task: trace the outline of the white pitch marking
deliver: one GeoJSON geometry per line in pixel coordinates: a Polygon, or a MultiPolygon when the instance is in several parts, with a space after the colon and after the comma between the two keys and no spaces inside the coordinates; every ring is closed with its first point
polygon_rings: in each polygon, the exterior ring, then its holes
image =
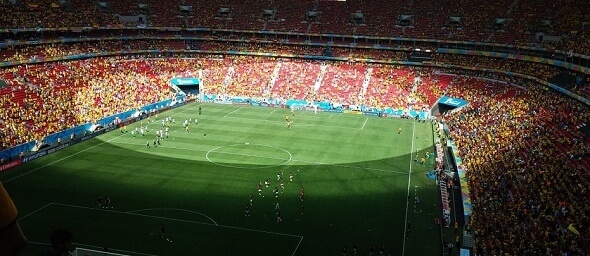
{"type": "Polygon", "coordinates": [[[244,107],[239,107],[241,108],[236,109],[233,111],[223,116],[226,117],[227,117],[232,114],[243,108],[244,107]]]}
{"type": "MultiPolygon", "coordinates": [[[[260,146],[269,147],[284,151],[285,152],[289,155],[289,158],[284,162],[280,164],[276,165],[271,165],[264,167],[256,167],[258,168],[250,167],[239,167],[234,165],[228,164],[223,164],[213,161],[209,158],[209,154],[214,151],[221,148],[229,147],[237,145],[242,145],[240,144],[234,144],[232,145],[222,146],[214,148],[206,152],[205,158],[210,162],[217,165],[227,167],[245,169],[262,169],[274,167],[284,165],[292,161],[292,153],[284,149],[278,147],[267,145],[258,144],[254,144],[254,146],[260,146]]],[[[283,160],[281,159],[273,158],[264,156],[246,155],[244,153],[244,156],[256,157],[261,158],[272,159],[283,160]]],[[[231,154],[235,155],[239,155],[241,154],[231,153],[231,154]]]]}
{"type": "MultiPolygon", "coordinates": [[[[386,172],[393,173],[408,174],[408,172],[400,171],[395,171],[383,169],[370,168],[366,167],[353,166],[341,164],[334,164],[318,162],[302,160],[291,159],[291,162],[300,162],[320,165],[337,166],[351,168],[366,170],[386,172]]],[[[228,152],[214,152],[220,154],[232,155],[241,156],[254,157],[270,159],[275,160],[288,160],[290,159],[278,158],[264,156],[245,154],[236,153],[228,152]]],[[[194,149],[190,148],[173,147],[167,146],[159,146],[162,148],[167,148],[188,151],[207,152],[211,150],[194,149]]],[[[114,144],[123,144],[141,146],[145,146],[144,144],[124,142],[115,141],[114,144]]],[[[239,168],[238,166],[233,168],[239,168]]]]}
{"type": "Polygon", "coordinates": [[[363,124],[361,128],[361,130],[364,129],[365,126],[368,120],[368,119],[367,117],[363,124]]]}
{"type": "MultiPolygon", "coordinates": [[[[158,255],[142,253],[138,252],[124,250],[109,248],[109,251],[115,251],[124,253],[128,254],[137,255],[154,256],[158,256],[158,255]]],[[[81,245],[85,247],[90,247],[98,249],[103,249],[104,247],[99,246],[91,245],[80,243],[72,243],[75,245],[81,245]]],[[[28,244],[42,245],[45,246],[51,246],[51,244],[47,243],[37,242],[31,241],[27,241],[28,244]]]]}
{"type": "MultiPolygon", "coordinates": [[[[117,136],[106,141],[104,141],[96,145],[79,151],[70,155],[54,161],[43,166],[34,169],[30,171],[14,177],[2,182],[5,184],[9,182],[24,176],[28,174],[32,173],[44,168],[60,162],[87,151],[112,141],[116,139],[125,135],[126,134],[122,134],[118,136],[117,136]]],[[[170,116],[174,116],[181,113],[194,109],[196,107],[192,107],[172,115],[170,116]]]]}
{"type": "Polygon", "coordinates": [[[295,255],[298,249],[298,248],[300,245],[303,239],[303,236],[301,236],[299,242],[296,247],[292,255],[293,256],[295,255]]]}
{"type": "Polygon", "coordinates": [[[111,210],[99,209],[91,207],[82,206],[66,204],[58,203],[51,203],[52,205],[56,205],[74,208],[85,209],[90,210],[111,212],[114,213],[124,214],[143,217],[149,217],[158,219],[162,219],[175,221],[187,223],[198,224],[203,225],[220,227],[229,229],[233,229],[249,231],[283,236],[300,238],[303,236],[290,234],[261,230],[252,229],[239,227],[222,225],[215,224],[202,222],[192,221],[180,219],[170,218],[157,216],[147,215],[135,213],[126,212],[111,210]]]}
{"type": "Polygon", "coordinates": [[[406,255],[405,254],[405,252],[406,238],[405,240],[406,235],[405,233],[406,231],[408,216],[409,200],[411,183],[412,163],[413,159],[412,158],[412,153],[414,149],[415,128],[415,121],[413,124],[413,130],[411,140],[412,140],[411,147],[410,155],[409,168],[408,179],[407,196],[406,203],[405,218],[403,232],[404,232],[403,237],[402,256],[406,255]]]}
{"type": "Polygon", "coordinates": [[[50,203],[46,205],[24,216],[19,218],[19,221],[24,219],[29,216],[47,207],[53,204],[54,203],[50,203]]]}
{"type": "MultiPolygon", "coordinates": [[[[337,128],[342,129],[361,130],[358,128],[346,127],[329,125],[317,124],[300,124],[297,126],[316,126],[320,127],[337,128]]],[[[263,121],[275,124],[271,121],[266,120],[262,119],[248,118],[241,117],[227,116],[227,118],[231,118],[238,119],[246,120],[259,121],[257,122],[263,121]]]]}
{"type": "Polygon", "coordinates": [[[144,209],[129,211],[126,213],[135,213],[144,211],[157,210],[170,210],[187,212],[197,214],[205,217],[212,221],[215,225],[218,225],[218,223],[214,220],[208,216],[202,213],[194,211],[182,209],[172,208],[147,208],[149,209],[144,209]]]}
{"type": "Polygon", "coordinates": [[[87,151],[95,148],[102,145],[103,144],[110,142],[116,139],[116,138],[124,136],[124,134],[118,136],[93,146],[77,152],[47,164],[40,167],[34,169],[30,171],[14,177],[3,182],[3,183],[7,183],[14,180],[26,175],[37,171],[44,168],[60,162],[87,151]]]}

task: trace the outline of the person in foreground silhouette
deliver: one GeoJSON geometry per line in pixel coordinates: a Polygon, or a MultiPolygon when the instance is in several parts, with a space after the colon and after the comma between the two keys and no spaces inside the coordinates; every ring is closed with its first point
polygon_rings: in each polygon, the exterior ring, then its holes
{"type": "Polygon", "coordinates": [[[52,248],[51,251],[41,254],[41,256],[54,256],[71,255],[69,252],[72,246],[72,240],[73,236],[71,232],[66,229],[61,228],[52,232],[50,239],[51,244],[52,248]]]}
{"type": "Polygon", "coordinates": [[[21,249],[25,247],[27,241],[21,229],[17,219],[17,214],[18,212],[12,200],[0,182],[0,256],[9,256],[18,255],[21,249]]]}

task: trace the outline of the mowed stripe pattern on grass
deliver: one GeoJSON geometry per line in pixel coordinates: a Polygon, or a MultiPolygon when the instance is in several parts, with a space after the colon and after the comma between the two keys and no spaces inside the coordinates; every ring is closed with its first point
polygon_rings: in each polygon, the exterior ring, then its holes
{"type": "MultiPolygon", "coordinates": [[[[52,202],[95,208],[97,195],[110,196],[117,211],[134,211],[151,208],[184,209],[204,214],[224,225],[296,235],[304,237],[302,241],[290,239],[275,248],[263,239],[245,239],[241,242],[232,241],[234,246],[228,249],[222,241],[208,241],[206,237],[198,246],[182,240],[174,241],[174,250],[191,255],[194,250],[201,250],[210,255],[257,255],[257,251],[246,248],[261,247],[273,255],[309,255],[341,253],[342,246],[357,243],[365,250],[371,243],[376,249],[381,243],[394,255],[401,253],[403,223],[406,198],[408,165],[411,143],[412,120],[369,118],[363,116],[305,112],[295,112],[295,117],[286,109],[210,104],[202,104],[203,114],[199,116],[194,103],[159,115],[150,126],[149,135],[135,137],[115,131],[101,136],[87,143],[79,144],[0,175],[2,181],[83,150],[87,151],[14,180],[5,185],[18,203],[21,213],[26,214],[52,202]],[[161,127],[161,119],[172,115],[177,123],[172,125],[169,139],[163,141],[160,148],[147,148],[145,144],[152,141],[155,129],[161,127]],[[276,224],[275,197],[271,190],[277,185],[277,172],[284,172],[285,188],[279,195],[280,211],[284,222],[276,224]],[[257,195],[256,185],[269,178],[272,186],[263,190],[264,197],[257,195]],[[244,210],[250,194],[254,194],[254,204],[250,207],[252,217],[244,218],[244,210]],[[187,118],[192,118],[188,134],[180,125],[187,118]],[[293,121],[292,129],[286,129],[285,116],[293,121]],[[305,201],[301,203],[299,195],[302,186],[305,190],[305,201]],[[294,173],[294,182],[288,182],[288,173],[294,173]],[[402,128],[402,134],[397,134],[397,128],[402,128]],[[200,124],[193,124],[196,117],[200,124]]],[[[59,212],[44,211],[43,215],[33,214],[23,221],[33,241],[46,241],[47,233],[31,231],[38,222],[51,226],[65,225],[77,233],[86,233],[77,241],[85,244],[112,243],[120,247],[127,243],[115,243],[102,232],[93,233],[94,227],[80,220],[74,221],[61,217],[59,212]]],[[[192,225],[178,225],[167,222],[171,236],[194,237],[198,229],[192,225]]],[[[168,245],[143,251],[140,244],[129,238],[128,247],[122,249],[158,255],[170,255],[168,245]]],[[[99,220],[133,230],[141,230],[131,223],[102,215],[99,220]]],[[[142,224],[149,230],[159,231],[161,220],[150,220],[142,224]]],[[[187,219],[192,217],[170,211],[156,214],[164,217],[187,219]]],[[[210,229],[210,237],[222,237],[224,229],[210,229]]],[[[417,125],[415,129],[431,129],[426,125],[417,125]]],[[[89,215],[87,221],[95,221],[99,217],[89,215]]],[[[140,124],[133,124],[126,128],[131,130],[140,124]]]]}

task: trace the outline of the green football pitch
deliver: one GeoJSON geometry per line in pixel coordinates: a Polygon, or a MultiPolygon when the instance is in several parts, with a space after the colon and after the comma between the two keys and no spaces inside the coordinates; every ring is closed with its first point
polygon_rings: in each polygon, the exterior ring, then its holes
{"type": "MultiPolygon", "coordinates": [[[[110,251],[130,255],[341,255],[345,246],[351,256],[353,245],[357,243],[359,255],[368,255],[370,245],[378,256],[381,245],[385,248],[385,255],[441,255],[441,231],[432,221],[439,211],[436,184],[424,174],[433,167],[420,165],[414,158],[433,151],[432,125],[405,119],[372,117],[324,112],[320,113],[296,111],[294,116],[286,109],[230,105],[193,103],[162,113],[150,119],[148,135],[135,137],[117,130],[65,149],[0,174],[0,178],[19,209],[20,223],[30,243],[21,255],[37,255],[46,250],[50,234],[55,228],[64,227],[73,232],[75,246],[93,249],[107,247],[110,251]],[[176,119],[170,130],[170,136],[157,147],[147,148],[146,143],[151,142],[165,117],[176,119]],[[97,204],[98,196],[110,197],[113,209],[101,209],[97,204]],[[187,134],[181,123],[190,117],[192,121],[187,134]],[[160,228],[163,224],[167,227],[165,235],[171,242],[161,238],[160,228]],[[285,115],[293,121],[291,130],[285,126],[285,115]],[[284,189],[280,185],[276,175],[283,172],[284,189]],[[410,235],[405,238],[405,225],[411,223],[410,235]],[[258,194],[258,183],[263,183],[262,195],[258,194]],[[281,215],[282,222],[277,222],[277,210],[281,215]],[[270,181],[270,187],[263,186],[265,179],[270,181]],[[273,191],[276,186],[280,190],[277,197],[273,191]],[[250,209],[250,216],[245,216],[247,205],[250,209]],[[201,116],[197,110],[200,105],[203,111],[201,116]],[[415,196],[420,198],[420,204],[415,203],[415,196]],[[299,197],[304,188],[304,199],[299,197]]],[[[126,128],[130,131],[141,125],[136,122],[126,128]]]]}

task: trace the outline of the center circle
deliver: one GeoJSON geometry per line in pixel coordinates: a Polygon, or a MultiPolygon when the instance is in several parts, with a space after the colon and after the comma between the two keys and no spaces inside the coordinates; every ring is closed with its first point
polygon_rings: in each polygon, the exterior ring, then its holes
{"type": "Polygon", "coordinates": [[[205,158],[210,162],[217,165],[226,167],[246,169],[261,169],[270,168],[287,164],[292,161],[292,155],[288,150],[273,146],[261,144],[251,144],[247,143],[239,144],[238,143],[229,145],[217,147],[207,151],[205,158]],[[268,163],[262,163],[262,161],[266,161],[268,163]],[[219,159],[223,159],[225,161],[220,161],[219,159]]]}

